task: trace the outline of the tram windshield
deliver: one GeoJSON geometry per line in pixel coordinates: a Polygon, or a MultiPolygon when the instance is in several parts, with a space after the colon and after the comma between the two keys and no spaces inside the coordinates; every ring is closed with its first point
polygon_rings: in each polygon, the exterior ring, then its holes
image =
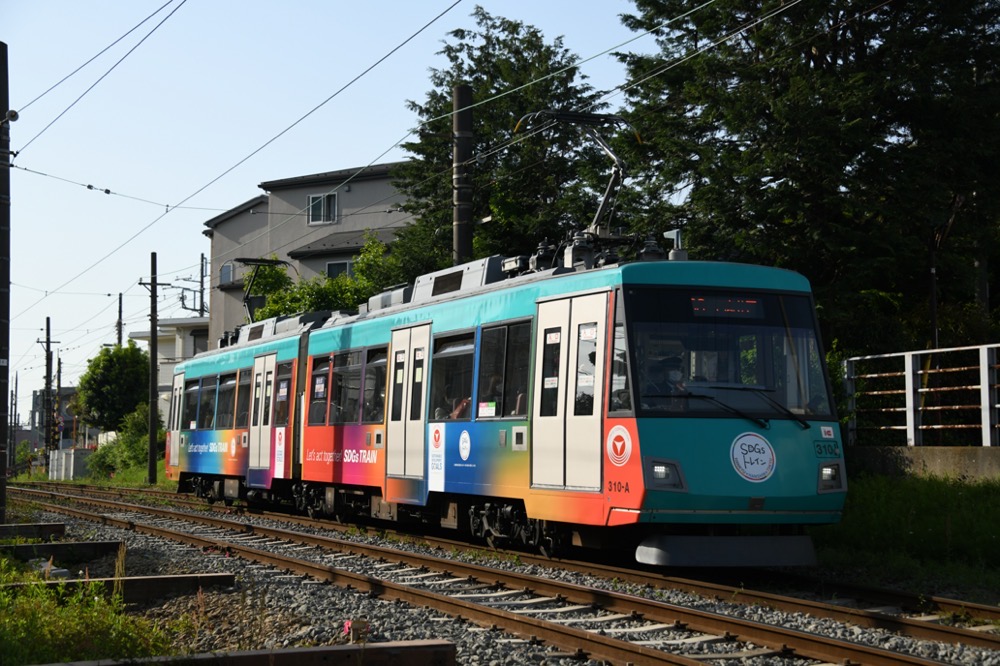
{"type": "Polygon", "coordinates": [[[638,287],[626,289],[625,300],[629,358],[637,398],[636,411],[645,416],[736,416],[753,420],[792,419],[807,427],[806,419],[832,418],[832,407],[810,299],[804,295],[696,288],[669,288],[638,287]]]}

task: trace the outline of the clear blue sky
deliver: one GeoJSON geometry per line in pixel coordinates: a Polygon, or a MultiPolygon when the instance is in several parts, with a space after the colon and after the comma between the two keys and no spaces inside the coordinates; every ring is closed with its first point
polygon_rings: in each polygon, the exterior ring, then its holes
{"type": "MultiPolygon", "coordinates": [[[[24,423],[29,417],[31,391],[43,389],[45,321],[51,319],[53,350],[62,361],[62,385],[71,387],[104,343],[114,343],[119,293],[123,293],[125,334],[149,329],[149,301],[150,253],[157,252],[158,282],[196,289],[200,256],[211,253],[203,222],[259,194],[259,182],[405,158],[396,145],[417,123],[405,106],[406,100],[423,100],[429,86],[428,69],[446,65],[436,54],[452,29],[474,26],[470,15],[477,3],[493,14],[535,25],[550,39],[563,35],[564,45],[586,62],[582,69],[596,89],[609,90],[624,84],[624,69],[606,51],[636,36],[621,25],[618,15],[634,11],[628,0],[498,0],[462,1],[357,82],[244,163],[205,187],[341,88],[451,6],[454,0],[367,0],[363,2],[230,0],[177,0],[48,94],[33,100],[155,12],[168,0],[0,0],[0,40],[8,45],[10,102],[21,118],[11,125],[11,148],[19,152],[11,172],[11,333],[10,386],[19,381],[18,411],[24,423]]],[[[180,307],[180,289],[160,288],[159,317],[194,316],[180,307]]],[[[651,36],[628,45],[634,52],[655,50],[651,36]]]]}

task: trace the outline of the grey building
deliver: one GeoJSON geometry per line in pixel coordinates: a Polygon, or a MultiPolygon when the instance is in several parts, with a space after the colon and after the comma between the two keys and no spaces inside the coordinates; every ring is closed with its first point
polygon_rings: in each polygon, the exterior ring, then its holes
{"type": "Polygon", "coordinates": [[[343,272],[351,272],[354,259],[365,242],[366,233],[371,232],[388,245],[395,237],[395,231],[406,224],[409,217],[399,210],[404,198],[391,184],[391,171],[399,162],[362,167],[263,182],[258,185],[265,193],[205,222],[205,233],[211,240],[209,347],[216,348],[220,338],[247,321],[242,294],[253,267],[240,259],[269,259],[274,257],[289,264],[289,276],[296,280],[306,280],[323,275],[332,277],[343,272]]]}

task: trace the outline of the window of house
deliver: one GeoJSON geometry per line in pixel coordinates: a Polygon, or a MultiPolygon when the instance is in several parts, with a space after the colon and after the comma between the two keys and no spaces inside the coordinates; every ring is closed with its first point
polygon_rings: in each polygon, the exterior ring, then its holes
{"type": "Polygon", "coordinates": [[[334,278],[341,274],[345,274],[348,276],[353,276],[353,261],[338,261],[336,262],[328,262],[326,265],[326,274],[328,278],[334,278]]]}
{"type": "Polygon", "coordinates": [[[220,267],[219,280],[220,286],[231,284],[234,280],[234,265],[232,261],[227,261],[220,267]]]}
{"type": "Polygon", "coordinates": [[[337,207],[337,197],[336,193],[328,193],[319,195],[309,195],[308,202],[308,219],[310,225],[321,224],[330,224],[338,222],[337,207]]]}

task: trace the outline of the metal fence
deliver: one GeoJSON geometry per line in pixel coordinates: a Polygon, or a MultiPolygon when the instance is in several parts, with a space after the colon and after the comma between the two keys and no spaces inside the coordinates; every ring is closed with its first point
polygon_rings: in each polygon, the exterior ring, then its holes
{"type": "Polygon", "coordinates": [[[848,442],[855,445],[962,446],[998,446],[998,345],[980,346],[927,350],[881,355],[853,357],[845,360],[844,379],[848,402],[848,442]]]}

